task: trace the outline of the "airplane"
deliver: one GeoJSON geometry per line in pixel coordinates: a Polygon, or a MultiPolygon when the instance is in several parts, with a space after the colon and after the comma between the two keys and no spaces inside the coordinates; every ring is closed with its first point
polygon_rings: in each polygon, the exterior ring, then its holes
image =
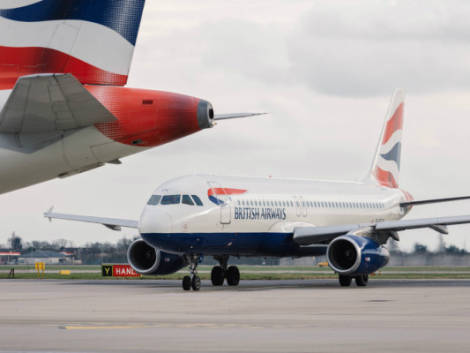
{"type": "Polygon", "coordinates": [[[0,4],[0,161],[0,194],[59,177],[63,178],[97,168],[107,164],[121,164],[121,158],[161,145],[214,126],[216,121],[258,115],[249,113],[216,115],[211,104],[206,100],[174,93],[125,87],[139,31],[145,0],[22,0],[0,4]]]}
{"type": "Polygon", "coordinates": [[[239,285],[240,273],[236,266],[228,266],[229,256],[292,257],[326,255],[330,267],[338,275],[340,286],[351,286],[353,278],[358,286],[367,286],[370,274],[387,265],[390,256],[385,244],[390,238],[399,241],[398,232],[411,229],[430,228],[442,234],[448,234],[447,225],[470,223],[470,215],[436,218],[401,220],[415,206],[434,203],[469,199],[470,196],[423,200],[414,200],[411,194],[399,188],[399,175],[401,156],[401,144],[404,113],[404,93],[398,90],[393,98],[385,120],[371,168],[366,178],[360,182],[319,181],[292,179],[229,177],[206,175],[185,176],[168,181],[156,189],[143,210],[140,220],[113,219],[56,213],[50,210],[43,215],[48,218],[97,223],[117,231],[124,227],[139,229],[140,236],[128,249],[128,262],[138,273],[163,275],[173,273],[189,265],[190,275],[183,278],[183,290],[199,290],[201,285],[197,267],[203,256],[212,256],[221,264],[212,268],[211,279],[213,286],[221,286],[226,279],[228,286],[239,285]]]}

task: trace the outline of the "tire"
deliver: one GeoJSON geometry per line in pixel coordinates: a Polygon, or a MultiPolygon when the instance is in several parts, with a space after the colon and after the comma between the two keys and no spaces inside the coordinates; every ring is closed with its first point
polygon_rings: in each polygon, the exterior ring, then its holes
{"type": "Polygon", "coordinates": [[[339,282],[341,287],[348,287],[350,286],[352,282],[352,278],[349,276],[344,276],[340,275],[339,278],[339,282]]]}
{"type": "Polygon", "coordinates": [[[195,275],[192,279],[191,282],[191,286],[194,291],[199,291],[201,287],[201,280],[199,276],[195,275]]]}
{"type": "Polygon", "coordinates": [[[224,282],[225,277],[225,273],[224,269],[220,266],[216,266],[212,268],[211,275],[211,281],[213,286],[222,286],[224,282]]]}
{"type": "Polygon", "coordinates": [[[183,290],[188,291],[191,289],[192,283],[191,278],[188,276],[184,276],[183,280],[182,281],[182,286],[183,290]]]}
{"type": "Polygon", "coordinates": [[[238,267],[234,266],[230,266],[227,270],[227,284],[230,286],[238,286],[240,281],[240,273],[238,267]]]}
{"type": "Polygon", "coordinates": [[[364,287],[367,286],[368,282],[368,274],[364,274],[360,275],[355,278],[356,282],[356,285],[360,287],[364,287]]]}

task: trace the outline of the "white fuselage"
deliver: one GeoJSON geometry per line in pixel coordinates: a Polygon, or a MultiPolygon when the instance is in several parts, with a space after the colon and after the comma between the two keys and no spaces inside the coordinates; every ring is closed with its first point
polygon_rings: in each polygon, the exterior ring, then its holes
{"type": "Polygon", "coordinates": [[[143,211],[140,222],[140,232],[144,239],[153,245],[171,252],[187,252],[193,249],[204,253],[204,247],[210,248],[212,253],[217,246],[219,255],[224,248],[230,253],[252,254],[246,247],[260,246],[270,237],[278,237],[276,247],[280,246],[297,226],[322,226],[367,223],[401,219],[407,211],[399,206],[407,198],[402,190],[383,187],[373,183],[274,179],[206,176],[190,176],[176,179],[162,185],[154,193],[154,197],[163,196],[157,205],[148,204],[143,211]],[[196,195],[202,200],[203,206],[190,205],[180,202],[172,204],[162,204],[163,197],[170,195],[196,195]],[[238,245],[238,249],[227,249],[238,245]],[[178,237],[182,242],[177,246],[178,237]]]}

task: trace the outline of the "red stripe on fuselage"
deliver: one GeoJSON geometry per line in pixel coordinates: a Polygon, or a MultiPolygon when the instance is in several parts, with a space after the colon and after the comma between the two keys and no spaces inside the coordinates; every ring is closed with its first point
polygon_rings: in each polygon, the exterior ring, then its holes
{"type": "Polygon", "coordinates": [[[94,84],[102,84],[122,86],[126,84],[128,76],[116,74],[102,70],[62,52],[53,49],[33,47],[19,48],[0,46],[0,89],[9,89],[13,88],[18,78],[27,75],[46,73],[72,73],[81,83],[94,84]]]}
{"type": "Polygon", "coordinates": [[[390,172],[384,170],[379,167],[376,167],[375,174],[376,178],[382,186],[388,187],[391,188],[398,188],[398,184],[393,176],[390,172]]]}
{"type": "Polygon", "coordinates": [[[404,104],[405,103],[401,103],[398,107],[393,115],[389,120],[387,123],[385,130],[383,139],[382,144],[386,144],[388,141],[392,136],[395,131],[400,130],[401,130],[403,126],[404,104]]]}
{"type": "Polygon", "coordinates": [[[208,196],[219,195],[228,195],[243,194],[247,192],[247,190],[236,189],[228,188],[213,188],[208,190],[208,196]]]}
{"type": "Polygon", "coordinates": [[[105,86],[89,86],[84,87],[111,112],[118,120],[114,122],[96,124],[97,128],[107,137],[123,144],[145,147],[154,147],[186,136],[200,130],[197,119],[198,98],[167,92],[119,87],[105,86]]]}

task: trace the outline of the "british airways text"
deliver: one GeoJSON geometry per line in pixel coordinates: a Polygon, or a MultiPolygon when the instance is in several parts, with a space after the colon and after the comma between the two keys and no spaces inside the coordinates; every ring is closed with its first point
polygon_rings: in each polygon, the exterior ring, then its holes
{"type": "Polygon", "coordinates": [[[239,207],[235,207],[234,212],[234,218],[237,220],[267,220],[274,219],[285,220],[287,217],[285,208],[275,208],[277,209],[269,208],[257,208],[239,207]]]}

